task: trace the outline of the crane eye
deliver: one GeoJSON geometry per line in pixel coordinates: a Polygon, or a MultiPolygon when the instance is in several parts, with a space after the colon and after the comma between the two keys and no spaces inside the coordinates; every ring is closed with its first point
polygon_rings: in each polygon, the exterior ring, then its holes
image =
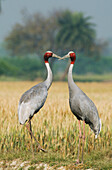
{"type": "Polygon", "coordinates": [[[46,53],[47,58],[48,57],[52,57],[52,53],[46,53]]]}
{"type": "Polygon", "coordinates": [[[73,57],[73,53],[72,54],[71,52],[70,57],[73,57]]]}
{"type": "Polygon", "coordinates": [[[71,57],[75,57],[75,53],[71,53],[71,57]]]}

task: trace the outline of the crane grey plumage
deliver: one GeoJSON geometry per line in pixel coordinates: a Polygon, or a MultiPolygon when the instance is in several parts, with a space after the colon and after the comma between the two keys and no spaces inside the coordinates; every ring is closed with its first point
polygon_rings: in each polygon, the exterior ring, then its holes
{"type": "MultiPolygon", "coordinates": [[[[83,127],[83,140],[85,140],[85,123],[88,124],[95,134],[95,137],[96,139],[101,130],[101,121],[99,117],[97,109],[95,105],[91,99],[77,86],[73,80],[72,73],[73,68],[76,58],[76,56],[74,52],[72,51],[71,50],[68,54],[61,58],[61,59],[68,58],[68,57],[71,58],[71,62],[68,73],[68,78],[69,96],[69,100],[70,108],[72,112],[77,118],[79,121],[79,143],[78,156],[77,163],[79,163],[79,159],[80,143],[80,138],[82,138],[81,132],[80,121],[81,119],[84,122],[83,127]]],[[[83,161],[83,148],[82,149],[82,163],[83,161]]],[[[84,141],[83,143],[83,147],[84,147],[84,141]]]]}
{"type": "Polygon", "coordinates": [[[39,111],[43,106],[46,100],[48,94],[47,87],[45,82],[41,83],[40,83],[36,85],[24,93],[20,99],[19,103],[18,112],[19,120],[20,124],[24,124],[28,119],[33,117],[33,115],[39,111]]]}
{"type": "Polygon", "coordinates": [[[28,124],[26,126],[30,134],[32,141],[32,136],[35,139],[39,147],[42,151],[46,151],[45,150],[41,148],[38,142],[34,136],[32,132],[31,125],[31,120],[34,115],[35,114],[42,108],[46,100],[48,94],[48,90],[50,87],[52,83],[52,72],[48,62],[48,59],[51,57],[61,58],[60,57],[50,51],[47,51],[44,55],[44,59],[47,70],[48,73],[47,78],[45,81],[34,86],[25,92],[21,97],[19,102],[18,111],[18,116],[20,124],[25,124],[26,121],[28,121],[28,124]]]}
{"type": "Polygon", "coordinates": [[[97,109],[95,105],[89,97],[77,86],[73,80],[72,75],[73,64],[71,64],[69,68],[68,74],[68,78],[69,94],[69,99],[70,107],[72,112],[77,118],[79,120],[85,121],[85,123],[89,125],[92,130],[94,131],[96,139],[101,130],[101,121],[99,117],[97,109]]]}

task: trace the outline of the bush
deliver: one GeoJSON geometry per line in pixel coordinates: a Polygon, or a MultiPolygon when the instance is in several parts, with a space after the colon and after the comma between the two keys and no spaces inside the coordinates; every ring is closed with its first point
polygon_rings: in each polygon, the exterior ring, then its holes
{"type": "Polygon", "coordinates": [[[33,80],[39,76],[43,69],[42,63],[38,60],[40,59],[34,58],[30,58],[26,57],[18,58],[20,57],[10,58],[6,57],[1,59],[0,60],[0,75],[2,75],[16,77],[20,78],[25,79],[33,80]]]}

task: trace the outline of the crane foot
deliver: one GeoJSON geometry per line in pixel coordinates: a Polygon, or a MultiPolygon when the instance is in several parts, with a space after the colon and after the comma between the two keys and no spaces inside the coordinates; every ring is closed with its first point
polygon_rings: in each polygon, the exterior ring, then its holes
{"type": "Polygon", "coordinates": [[[49,151],[44,150],[46,149],[41,148],[40,144],[38,147],[38,150],[40,150],[47,153],[49,151]]]}

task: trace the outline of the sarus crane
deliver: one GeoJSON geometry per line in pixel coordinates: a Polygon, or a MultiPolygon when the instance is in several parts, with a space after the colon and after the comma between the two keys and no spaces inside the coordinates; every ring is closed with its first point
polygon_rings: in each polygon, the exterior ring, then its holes
{"type": "MultiPolygon", "coordinates": [[[[25,124],[27,129],[28,130],[31,137],[31,145],[32,143],[32,136],[36,142],[38,146],[38,149],[43,151],[44,152],[46,151],[41,147],[39,143],[35,137],[32,131],[31,122],[32,117],[42,108],[46,100],[48,93],[48,91],[52,83],[52,73],[48,60],[50,58],[55,57],[59,59],[60,57],[53,53],[54,52],[48,51],[44,54],[44,59],[47,70],[47,79],[45,81],[38,84],[34,86],[25,92],[21,97],[19,102],[18,111],[18,116],[20,124],[25,124]],[[24,123],[28,122],[27,123],[27,124],[24,123]]],[[[33,148],[32,149],[33,151],[33,148]]]]}
{"type": "Polygon", "coordinates": [[[73,80],[72,74],[72,70],[76,59],[76,54],[72,51],[71,50],[68,54],[61,58],[62,59],[66,58],[70,58],[71,60],[71,61],[68,72],[68,78],[69,96],[69,102],[70,108],[72,112],[76,117],[78,119],[79,129],[79,144],[78,149],[77,164],[79,163],[79,158],[80,146],[81,138],[83,139],[82,150],[82,162],[80,163],[83,163],[83,154],[85,138],[85,123],[88,124],[94,133],[95,135],[95,137],[96,139],[101,130],[101,118],[100,120],[99,115],[96,107],[92,100],[77,86],[73,80]],[[80,121],[81,119],[83,122],[83,137],[82,137],[80,121]]]}

